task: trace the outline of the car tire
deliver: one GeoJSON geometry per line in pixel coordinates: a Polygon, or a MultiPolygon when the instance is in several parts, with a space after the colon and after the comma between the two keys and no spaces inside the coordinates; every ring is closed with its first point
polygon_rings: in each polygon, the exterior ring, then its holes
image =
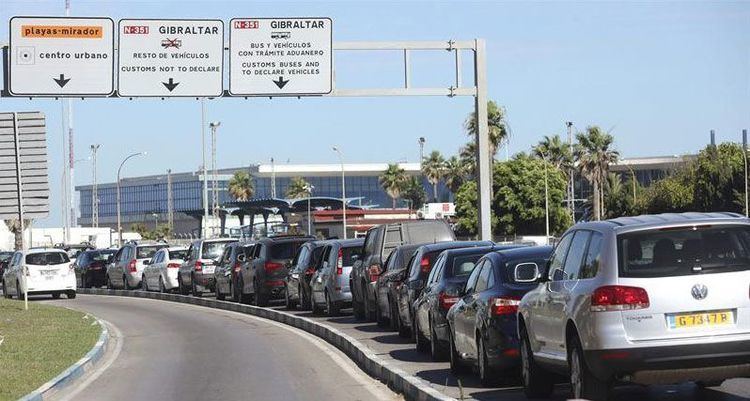
{"type": "Polygon", "coordinates": [[[416,343],[416,350],[421,353],[427,352],[429,349],[429,345],[425,337],[422,334],[418,322],[415,321],[413,330],[415,343],[416,343]]]}
{"type": "Polygon", "coordinates": [[[340,305],[336,302],[331,300],[328,293],[326,291],[325,295],[327,316],[332,317],[339,316],[340,314],[340,305]]]}
{"type": "Polygon", "coordinates": [[[167,293],[166,288],[164,284],[164,281],[162,276],[160,276],[159,279],[159,292],[162,293],[167,293]]]}
{"type": "Polygon", "coordinates": [[[67,299],[75,299],[77,294],[76,295],[76,291],[74,291],[70,290],[72,291],[67,291],[66,294],[67,299]]]}
{"type": "Polygon", "coordinates": [[[214,285],[215,289],[215,297],[217,300],[224,301],[226,297],[225,298],[225,294],[220,291],[219,287],[218,282],[214,285]]]}
{"type": "Polygon", "coordinates": [[[611,381],[598,379],[591,371],[587,365],[580,342],[577,338],[573,337],[569,353],[570,379],[571,390],[573,394],[573,398],[587,399],[591,401],[607,401],[611,388],[611,381]]]}
{"type": "MultiPolygon", "coordinates": [[[[468,370],[467,366],[463,364],[461,360],[455,347],[455,343],[452,332],[449,328],[450,360],[450,369],[453,374],[461,374],[467,372],[468,370]]],[[[417,336],[419,339],[420,334],[417,332],[417,336]]]]}
{"type": "Polygon", "coordinates": [[[61,293],[60,292],[56,292],[51,294],[53,299],[60,299],[61,295],[61,293]]]}
{"type": "Polygon", "coordinates": [[[398,308],[396,308],[395,314],[397,321],[397,328],[399,336],[403,338],[411,339],[411,330],[410,326],[405,325],[402,319],[401,318],[398,308]]]}
{"type": "Polygon", "coordinates": [[[298,294],[300,302],[300,309],[305,310],[311,310],[311,301],[310,297],[304,296],[306,295],[301,284],[299,284],[298,287],[298,294]]]}
{"type": "Polygon", "coordinates": [[[2,285],[3,294],[4,298],[8,299],[12,298],[12,297],[8,292],[5,280],[3,280],[2,285]]]}
{"type": "Polygon", "coordinates": [[[194,275],[191,275],[191,295],[195,297],[202,297],[202,291],[199,291],[197,287],[196,281],[194,275]]]}
{"type": "Polygon", "coordinates": [[[111,279],[109,275],[108,274],[105,276],[106,288],[110,290],[114,289],[113,282],[112,284],[111,279]]]}
{"type": "Polygon", "coordinates": [[[253,285],[254,291],[255,305],[259,307],[266,307],[268,304],[268,297],[267,295],[262,293],[258,284],[257,281],[254,281],[254,287],[253,285]]]}
{"type": "Polygon", "coordinates": [[[146,279],[145,275],[143,275],[141,279],[141,288],[143,291],[148,292],[150,291],[146,279]]]}
{"type": "Polygon", "coordinates": [[[384,328],[389,326],[390,319],[386,319],[383,315],[378,301],[375,301],[376,308],[375,311],[375,320],[378,327],[384,328]]]}
{"type": "Polygon", "coordinates": [[[496,370],[489,366],[489,362],[486,351],[485,342],[481,335],[478,335],[476,340],[477,344],[477,366],[481,384],[486,387],[491,387],[496,386],[499,381],[499,378],[496,370]]]}
{"type": "Polygon", "coordinates": [[[430,353],[433,361],[440,362],[447,360],[447,351],[444,345],[440,342],[434,329],[434,325],[430,321],[430,353]]]}
{"type": "Polygon", "coordinates": [[[541,367],[535,362],[531,348],[529,338],[524,326],[522,324],[520,332],[520,350],[521,376],[524,392],[527,398],[549,398],[553,391],[554,382],[552,374],[541,367]]]}
{"type": "Polygon", "coordinates": [[[127,290],[131,290],[134,288],[130,286],[130,284],[127,279],[127,275],[123,275],[122,280],[123,278],[123,289],[127,290]]]}
{"type": "Polygon", "coordinates": [[[378,306],[376,301],[374,310],[372,307],[372,301],[370,300],[369,293],[365,287],[364,296],[364,308],[366,320],[370,322],[377,321],[377,316],[378,306]]]}
{"type": "Polygon", "coordinates": [[[398,314],[396,310],[395,302],[393,300],[389,300],[389,326],[393,331],[400,332],[400,320],[398,314]]]}
{"type": "Polygon", "coordinates": [[[311,300],[311,310],[313,315],[317,316],[322,315],[324,311],[323,308],[316,303],[315,304],[314,300],[311,300]]]}
{"type": "Polygon", "coordinates": [[[235,284],[235,280],[233,278],[230,284],[230,290],[233,301],[239,304],[241,300],[240,296],[241,292],[241,288],[239,293],[237,290],[238,286],[235,284]]]}
{"type": "Polygon", "coordinates": [[[285,308],[288,310],[292,310],[296,309],[296,302],[291,300],[290,297],[288,286],[285,290],[285,308]]]}

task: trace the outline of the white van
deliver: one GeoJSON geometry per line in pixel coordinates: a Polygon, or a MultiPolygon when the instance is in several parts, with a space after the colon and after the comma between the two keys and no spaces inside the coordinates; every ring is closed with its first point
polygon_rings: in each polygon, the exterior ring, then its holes
{"type": "Polygon", "coordinates": [[[65,251],[58,249],[34,249],[25,252],[17,251],[12,257],[8,267],[5,271],[2,278],[3,293],[6,298],[16,295],[21,300],[25,291],[30,295],[51,294],[55,299],[64,293],[69,299],[76,298],[76,277],[69,256],[65,251]],[[22,279],[25,273],[26,280],[22,279]]]}

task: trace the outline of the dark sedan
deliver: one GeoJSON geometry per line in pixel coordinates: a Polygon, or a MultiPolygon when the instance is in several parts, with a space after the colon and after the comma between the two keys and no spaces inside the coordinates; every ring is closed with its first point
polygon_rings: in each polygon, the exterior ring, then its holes
{"type": "Polygon", "coordinates": [[[76,275],[77,285],[83,288],[96,287],[104,286],[106,283],[106,266],[110,259],[117,251],[117,249],[102,249],[98,250],[90,250],[79,253],[72,267],[76,275]]]}
{"type": "Polygon", "coordinates": [[[519,342],[516,330],[517,319],[516,314],[521,298],[528,292],[536,287],[537,283],[519,283],[514,279],[516,266],[535,263],[542,272],[553,247],[542,247],[526,247],[492,252],[487,254],[478,261],[467,282],[463,297],[448,311],[447,318],[449,326],[450,366],[454,373],[460,372],[470,365],[476,365],[483,385],[493,385],[503,372],[516,367],[519,362],[519,342]]]}
{"type": "Polygon", "coordinates": [[[291,262],[288,274],[286,280],[285,305],[287,309],[295,309],[298,304],[302,310],[311,310],[310,298],[311,290],[310,281],[320,261],[326,242],[324,241],[310,241],[300,246],[291,262]]]}
{"type": "Polygon", "coordinates": [[[406,277],[407,267],[414,256],[415,250],[422,245],[420,244],[401,245],[391,253],[384,264],[384,270],[381,274],[376,282],[375,288],[376,304],[376,320],[379,326],[385,326],[386,322],[390,321],[392,328],[398,329],[397,320],[393,317],[397,317],[396,306],[396,293],[406,277]]]}
{"type": "Polygon", "coordinates": [[[413,304],[415,328],[414,336],[416,340],[418,351],[425,351],[429,347],[433,359],[438,361],[447,359],[449,337],[448,333],[446,316],[449,309],[457,302],[476,263],[481,257],[494,249],[490,246],[465,248],[446,250],[440,253],[426,281],[424,290],[413,304]]]}

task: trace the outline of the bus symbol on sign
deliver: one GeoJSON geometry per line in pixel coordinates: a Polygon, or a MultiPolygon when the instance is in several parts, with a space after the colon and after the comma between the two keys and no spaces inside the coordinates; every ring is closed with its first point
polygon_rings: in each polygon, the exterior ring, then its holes
{"type": "Polygon", "coordinates": [[[234,21],[234,28],[237,29],[258,29],[259,27],[259,21],[255,20],[238,20],[234,21]]]}
{"type": "Polygon", "coordinates": [[[149,32],[149,27],[147,26],[124,26],[123,29],[123,33],[126,34],[148,34],[149,32]]]}

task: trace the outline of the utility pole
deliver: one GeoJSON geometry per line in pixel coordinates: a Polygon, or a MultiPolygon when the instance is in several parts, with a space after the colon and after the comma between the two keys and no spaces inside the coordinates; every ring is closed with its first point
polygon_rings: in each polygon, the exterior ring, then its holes
{"type": "Polygon", "coordinates": [[[743,153],[744,167],[745,201],[745,212],[746,218],[750,216],[750,212],[748,208],[749,207],[748,190],[748,183],[747,148],[747,129],[742,129],[743,153]]]}
{"type": "Polygon", "coordinates": [[[171,236],[173,236],[174,226],[174,202],[173,197],[172,182],[171,169],[167,169],[167,209],[168,229],[171,236]]]}
{"type": "Polygon", "coordinates": [[[420,149],[420,162],[419,160],[420,174],[421,174],[424,156],[424,145],[426,141],[425,137],[420,137],[418,140],[419,145],[420,149]]]}
{"type": "MultiPolygon", "coordinates": [[[[65,242],[69,243],[71,238],[70,227],[76,225],[75,200],[75,193],[74,166],[75,162],[74,151],[74,136],[73,111],[72,100],[67,98],[68,126],[68,191],[66,203],[66,207],[68,211],[66,228],[66,235],[65,242]]],[[[65,0],[65,16],[69,18],[71,10],[70,0],[65,0]]]]}
{"type": "Polygon", "coordinates": [[[204,211],[203,222],[201,225],[202,231],[201,236],[206,239],[207,233],[206,227],[208,222],[208,199],[207,176],[205,141],[205,117],[206,113],[205,104],[205,99],[201,97],[201,137],[202,159],[202,168],[203,190],[203,203],[204,211]]]}
{"type": "Polygon", "coordinates": [[[212,206],[214,221],[219,218],[219,199],[218,176],[216,161],[216,150],[217,130],[221,123],[222,122],[212,122],[209,124],[211,131],[211,152],[212,174],[212,206]]]}
{"type": "MultiPolygon", "coordinates": [[[[571,213],[572,221],[575,224],[575,208],[574,185],[574,165],[569,170],[569,177],[568,200],[569,212],[571,213]]],[[[573,122],[566,122],[568,139],[568,144],[571,157],[573,156],[573,136],[572,132],[573,122]]]]}
{"type": "Polygon", "coordinates": [[[90,147],[92,154],[92,212],[91,216],[92,220],[92,227],[97,228],[99,227],[98,196],[97,169],[97,154],[100,144],[92,144],[90,147]]]}

